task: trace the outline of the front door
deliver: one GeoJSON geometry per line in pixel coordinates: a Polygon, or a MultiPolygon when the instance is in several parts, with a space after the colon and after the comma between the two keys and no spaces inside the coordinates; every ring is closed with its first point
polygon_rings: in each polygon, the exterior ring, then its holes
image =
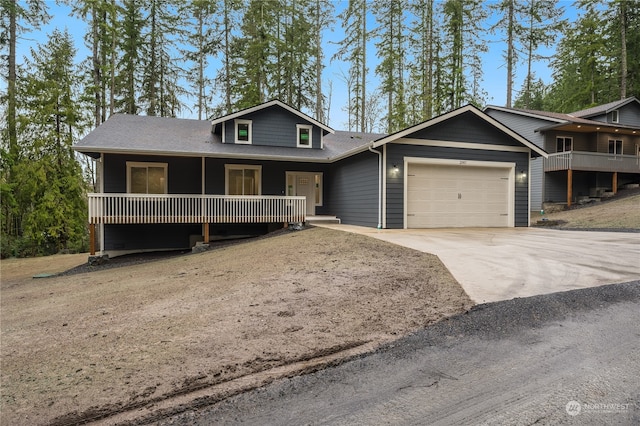
{"type": "Polygon", "coordinates": [[[315,216],[315,208],[318,203],[319,193],[321,190],[322,173],[302,172],[287,172],[287,195],[304,196],[306,197],[306,216],[315,216]]]}

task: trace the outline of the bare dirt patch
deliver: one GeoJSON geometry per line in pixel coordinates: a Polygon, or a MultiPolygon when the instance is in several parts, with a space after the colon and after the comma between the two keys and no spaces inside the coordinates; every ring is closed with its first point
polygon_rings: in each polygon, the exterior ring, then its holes
{"type": "MultiPolygon", "coordinates": [[[[261,383],[292,372],[285,367],[297,365],[302,372],[315,358],[366,351],[448,316],[468,310],[473,303],[437,257],[363,236],[321,228],[314,228],[200,253],[107,270],[35,280],[28,261],[20,268],[17,261],[2,261],[1,338],[2,345],[1,398],[2,424],[70,424],[129,412],[133,416],[151,412],[169,399],[181,397],[180,403],[189,404],[187,396],[199,390],[232,383],[250,375],[262,374],[261,383]]],[[[234,391],[229,385],[220,392],[228,394],[234,391]]]]}

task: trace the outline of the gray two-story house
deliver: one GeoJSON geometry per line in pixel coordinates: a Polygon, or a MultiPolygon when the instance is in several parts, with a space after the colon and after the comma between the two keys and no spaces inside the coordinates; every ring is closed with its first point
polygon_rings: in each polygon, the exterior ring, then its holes
{"type": "Polygon", "coordinates": [[[115,114],[79,142],[74,149],[95,159],[98,178],[98,191],[88,195],[92,252],[113,256],[137,251],[191,248],[196,242],[235,235],[255,235],[295,222],[305,222],[314,217],[329,216],[348,224],[380,228],[499,227],[528,226],[530,209],[529,190],[530,159],[546,155],[545,151],[478,109],[469,105],[390,135],[336,131],[280,101],[275,100],[208,121],[115,114]]]}
{"type": "Polygon", "coordinates": [[[483,111],[549,153],[548,158],[536,158],[531,163],[531,205],[534,210],[540,210],[545,202],[571,204],[591,198],[599,198],[604,194],[615,193],[625,185],[640,183],[640,101],[634,97],[567,114],[489,106],[483,111]]]}

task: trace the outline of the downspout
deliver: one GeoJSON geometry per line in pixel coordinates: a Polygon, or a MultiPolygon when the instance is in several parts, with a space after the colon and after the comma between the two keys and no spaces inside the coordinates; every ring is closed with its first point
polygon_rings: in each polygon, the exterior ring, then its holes
{"type": "Polygon", "coordinates": [[[378,155],[379,160],[378,181],[379,192],[378,199],[378,222],[377,229],[382,229],[382,200],[383,190],[382,186],[383,168],[383,161],[382,152],[377,150],[373,149],[373,143],[367,148],[372,152],[378,155]]]}

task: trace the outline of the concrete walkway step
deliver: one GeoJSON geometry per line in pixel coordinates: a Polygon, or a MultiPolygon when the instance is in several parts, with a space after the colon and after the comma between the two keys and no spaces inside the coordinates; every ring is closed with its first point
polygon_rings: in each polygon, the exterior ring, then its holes
{"type": "Polygon", "coordinates": [[[307,216],[306,219],[306,223],[311,224],[340,224],[341,220],[335,216],[323,215],[321,216],[307,216]]]}

